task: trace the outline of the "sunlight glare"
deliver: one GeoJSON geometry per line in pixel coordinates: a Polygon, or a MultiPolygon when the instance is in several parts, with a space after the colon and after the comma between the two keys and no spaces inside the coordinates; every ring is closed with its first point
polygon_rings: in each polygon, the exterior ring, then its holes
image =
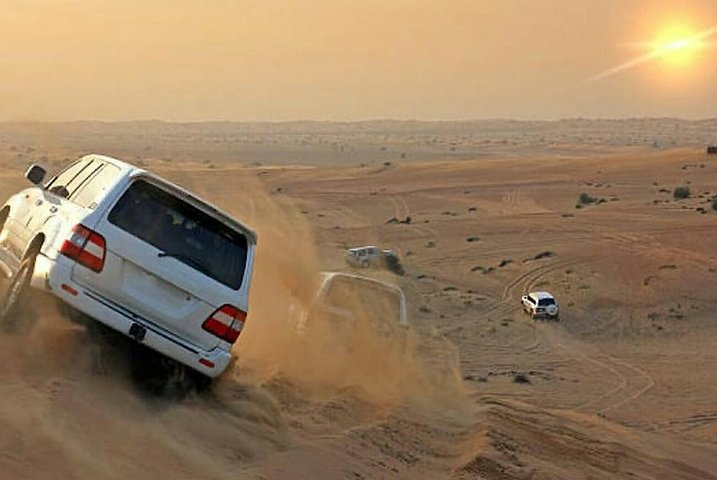
{"type": "Polygon", "coordinates": [[[699,33],[688,27],[682,26],[670,26],[663,30],[656,40],[648,45],[648,50],[652,52],[655,57],[660,59],[668,65],[676,67],[685,67],[692,63],[696,58],[699,51],[706,47],[699,33]]]}

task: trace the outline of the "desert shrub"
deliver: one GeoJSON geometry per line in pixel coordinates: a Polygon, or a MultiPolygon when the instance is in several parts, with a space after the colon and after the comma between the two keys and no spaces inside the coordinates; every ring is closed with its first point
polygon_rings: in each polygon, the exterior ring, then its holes
{"type": "Polygon", "coordinates": [[[717,210],[717,196],[713,197],[711,204],[713,210],[717,210]]]}
{"type": "Polygon", "coordinates": [[[529,378],[528,377],[525,373],[520,372],[514,374],[513,379],[515,383],[524,384],[529,384],[531,383],[529,378]]]}
{"type": "Polygon", "coordinates": [[[673,198],[676,199],[685,199],[690,197],[690,191],[689,187],[685,186],[679,186],[674,189],[673,194],[673,198]]]}
{"type": "Polygon", "coordinates": [[[578,200],[578,204],[583,205],[588,205],[596,202],[598,199],[592,196],[585,192],[584,192],[579,195],[578,200]]]}

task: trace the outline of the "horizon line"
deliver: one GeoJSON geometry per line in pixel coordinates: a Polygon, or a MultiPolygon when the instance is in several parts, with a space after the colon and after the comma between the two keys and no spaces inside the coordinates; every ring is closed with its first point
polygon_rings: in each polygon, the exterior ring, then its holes
{"type": "Polygon", "coordinates": [[[646,120],[666,120],[692,122],[715,121],[717,116],[705,117],[641,116],[567,116],[569,117],[549,118],[492,117],[478,118],[452,119],[420,119],[414,118],[380,117],[361,119],[342,120],[334,119],[314,119],[308,118],[289,120],[240,120],[218,119],[186,120],[170,120],[153,118],[135,119],[76,119],[54,120],[18,119],[0,120],[0,124],[58,124],[81,123],[104,123],[108,124],[141,123],[194,124],[225,123],[248,124],[281,124],[314,123],[351,124],[388,122],[397,123],[468,123],[491,122],[550,123],[565,121],[623,121],[646,120]]]}

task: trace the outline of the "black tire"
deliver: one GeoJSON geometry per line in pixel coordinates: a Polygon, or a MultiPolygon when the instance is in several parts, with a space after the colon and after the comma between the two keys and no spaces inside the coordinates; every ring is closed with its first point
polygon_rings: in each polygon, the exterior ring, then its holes
{"type": "Polygon", "coordinates": [[[9,215],[9,209],[3,209],[0,213],[0,232],[2,231],[9,215]]]}
{"type": "Polygon", "coordinates": [[[20,323],[26,323],[27,309],[27,295],[30,288],[30,283],[35,266],[36,254],[31,254],[22,261],[18,269],[11,278],[4,296],[0,305],[0,324],[5,331],[9,332],[16,331],[20,323]]]}
{"type": "Polygon", "coordinates": [[[156,352],[141,344],[134,343],[131,348],[130,366],[132,379],[140,391],[153,397],[158,397],[167,400],[181,400],[191,394],[202,393],[211,387],[212,379],[156,352]]]}

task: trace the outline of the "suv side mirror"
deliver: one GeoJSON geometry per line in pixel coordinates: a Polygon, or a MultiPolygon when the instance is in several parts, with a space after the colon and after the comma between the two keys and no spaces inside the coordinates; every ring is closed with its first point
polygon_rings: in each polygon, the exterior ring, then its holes
{"type": "Polygon", "coordinates": [[[46,175],[46,170],[42,167],[36,164],[32,164],[25,173],[25,177],[33,184],[38,185],[43,181],[46,175]]]}
{"type": "Polygon", "coordinates": [[[49,189],[50,192],[62,198],[68,198],[69,196],[69,192],[65,186],[55,186],[49,189]]]}

